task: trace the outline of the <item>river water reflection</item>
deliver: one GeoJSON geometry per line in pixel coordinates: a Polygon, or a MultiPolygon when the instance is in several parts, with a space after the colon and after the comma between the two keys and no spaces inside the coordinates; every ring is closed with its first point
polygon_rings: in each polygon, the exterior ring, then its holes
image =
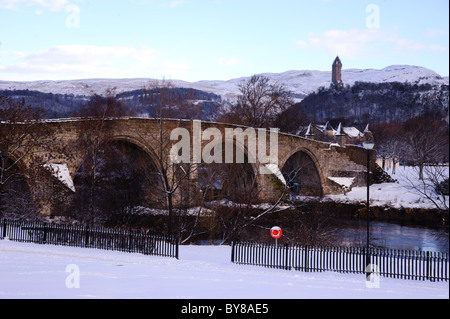
{"type": "MultiPolygon", "coordinates": [[[[442,230],[411,226],[406,226],[385,222],[372,221],[369,225],[370,235],[370,242],[371,246],[382,247],[393,249],[415,250],[439,252],[449,252],[449,235],[448,230],[442,230]]],[[[350,243],[362,245],[366,245],[366,239],[367,225],[365,221],[362,220],[358,221],[346,221],[344,226],[339,235],[344,239],[344,243],[350,243]]]]}

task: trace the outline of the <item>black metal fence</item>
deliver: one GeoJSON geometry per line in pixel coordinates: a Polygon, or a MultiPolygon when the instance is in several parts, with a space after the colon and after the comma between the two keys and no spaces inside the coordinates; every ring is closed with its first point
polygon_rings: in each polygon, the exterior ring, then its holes
{"type": "MultiPolygon", "coordinates": [[[[292,269],[309,272],[331,271],[345,273],[366,273],[366,247],[322,247],[283,245],[279,245],[243,242],[232,242],[231,262],[238,264],[253,265],[290,270],[292,269]]],[[[439,281],[449,281],[449,264],[448,253],[421,251],[369,248],[371,271],[380,276],[405,279],[439,281]]]]}
{"type": "Polygon", "coordinates": [[[60,245],[101,249],[106,250],[112,250],[168,257],[173,257],[178,259],[179,251],[179,241],[177,237],[171,236],[161,236],[129,230],[117,229],[111,229],[100,227],[95,227],[71,225],[63,225],[38,222],[15,221],[4,219],[0,219],[0,239],[8,239],[14,241],[56,245],[60,245]]]}

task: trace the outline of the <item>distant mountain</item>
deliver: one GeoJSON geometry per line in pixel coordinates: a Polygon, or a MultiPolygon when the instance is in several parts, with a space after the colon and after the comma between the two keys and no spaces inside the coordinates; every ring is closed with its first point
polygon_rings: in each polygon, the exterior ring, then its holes
{"type": "MultiPolygon", "coordinates": [[[[372,69],[342,69],[342,79],[344,86],[341,90],[330,89],[331,79],[331,71],[316,71],[308,70],[261,74],[282,85],[292,93],[297,103],[285,115],[294,127],[289,129],[295,132],[299,119],[320,121],[348,119],[354,124],[372,122],[402,120],[411,116],[434,110],[448,112],[448,93],[449,77],[443,77],[431,70],[419,66],[395,65],[380,70],[372,69]]],[[[149,89],[156,80],[144,78],[135,79],[96,79],[53,81],[36,81],[26,82],[0,81],[0,95],[5,95],[15,99],[25,98],[27,102],[33,106],[45,108],[48,118],[67,117],[86,105],[91,96],[113,93],[127,105],[143,110],[143,115],[152,116],[151,106],[146,105],[144,88],[149,89]]],[[[233,102],[239,94],[239,84],[249,79],[250,76],[224,81],[207,81],[189,82],[178,80],[170,80],[175,94],[187,94],[183,90],[192,89],[192,100],[200,111],[197,116],[204,120],[214,120],[222,101],[233,102]]],[[[282,127],[289,128],[288,123],[283,123],[282,127]]]]}
{"type": "MultiPolygon", "coordinates": [[[[146,78],[138,78],[134,79],[92,79],[57,81],[36,81],[26,82],[0,81],[0,90],[29,90],[55,94],[89,96],[96,94],[103,95],[110,89],[115,88],[115,93],[120,93],[142,89],[149,86],[153,80],[146,78]]],[[[429,84],[434,85],[449,84],[449,77],[443,77],[431,70],[419,66],[399,65],[393,65],[380,70],[372,69],[342,69],[342,79],[345,85],[352,85],[356,82],[368,82],[375,83],[396,82],[416,84],[429,84]]],[[[281,73],[267,73],[261,74],[283,85],[292,92],[299,100],[322,87],[329,88],[331,81],[331,71],[300,70],[302,71],[289,71],[281,73]]],[[[219,95],[225,100],[234,100],[239,93],[238,85],[251,76],[224,81],[214,80],[207,80],[195,82],[189,82],[178,80],[169,80],[175,87],[191,88],[219,95]]]]}

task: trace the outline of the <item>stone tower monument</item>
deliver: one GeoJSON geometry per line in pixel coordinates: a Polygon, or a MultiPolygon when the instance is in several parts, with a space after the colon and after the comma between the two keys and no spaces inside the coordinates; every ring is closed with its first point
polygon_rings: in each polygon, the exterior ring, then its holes
{"type": "Polygon", "coordinates": [[[341,76],[342,67],[342,63],[339,57],[337,56],[332,65],[332,86],[341,87],[343,86],[343,84],[341,76]]]}

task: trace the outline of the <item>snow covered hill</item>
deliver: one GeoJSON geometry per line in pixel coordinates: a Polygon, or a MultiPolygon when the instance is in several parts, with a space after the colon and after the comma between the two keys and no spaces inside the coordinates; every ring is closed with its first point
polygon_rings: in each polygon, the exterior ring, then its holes
{"type": "MultiPolygon", "coordinates": [[[[116,93],[124,92],[148,87],[152,80],[147,78],[137,78],[133,79],[92,79],[57,81],[40,81],[24,82],[0,81],[0,90],[32,90],[46,93],[84,95],[89,96],[93,94],[104,94],[109,89],[116,88],[116,93]]],[[[378,83],[387,82],[409,82],[415,84],[422,84],[429,83],[433,85],[449,84],[448,76],[444,78],[435,72],[420,66],[394,65],[380,70],[374,69],[343,69],[342,74],[343,83],[351,85],[358,81],[378,83]]],[[[297,70],[280,73],[266,73],[262,74],[283,85],[288,89],[299,96],[307,95],[321,87],[329,87],[331,78],[331,71],[297,70]]],[[[207,80],[195,82],[188,82],[180,80],[169,80],[177,87],[192,88],[220,95],[226,100],[233,100],[238,93],[238,84],[250,77],[248,76],[224,81],[207,80]]]]}

